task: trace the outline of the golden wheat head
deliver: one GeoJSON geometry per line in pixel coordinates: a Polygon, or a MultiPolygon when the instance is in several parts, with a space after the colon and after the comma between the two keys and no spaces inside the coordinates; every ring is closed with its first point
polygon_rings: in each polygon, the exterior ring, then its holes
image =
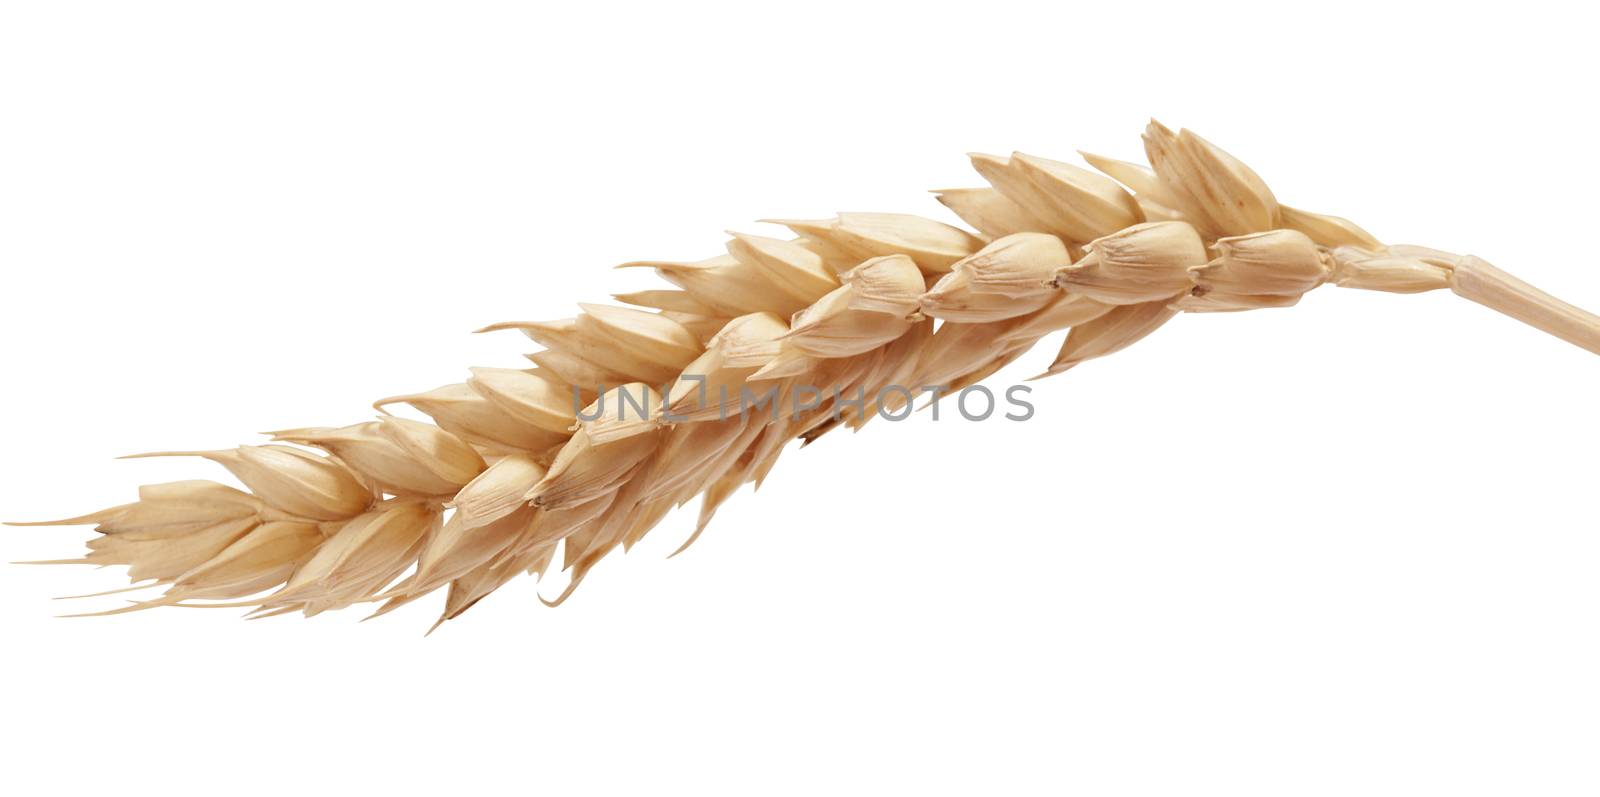
{"type": "Polygon", "coordinates": [[[1089,169],[1025,154],[970,157],[988,187],[938,191],[938,199],[973,230],[899,213],[843,213],[829,220],[778,220],[794,234],[788,240],[734,233],[723,254],[695,262],[641,261],[675,288],[616,295],[625,306],[584,304],[575,318],[497,324],[487,329],[517,329],[541,346],[530,368],[473,368],[467,382],[379,401],[377,419],[343,427],[284,429],[267,445],[146,455],[203,457],[229,470],[245,490],[205,480],[144,486],[133,503],[46,524],[93,524],[99,533],[78,563],[127,565],[131,579],[164,592],[105,614],[172,605],[247,606],[258,616],[376,604],[376,615],[447,587],[442,620],[453,618],[518,574],[571,570],[563,601],[602,557],[637,542],[674,508],[702,496],[695,538],[736,488],[765,478],[788,442],[908,411],[915,396],[961,390],[1006,366],[1054,331],[1069,330],[1047,375],[1128,347],[1182,312],[1222,312],[1293,306],[1305,292],[1324,284],[1401,293],[1446,289],[1600,354],[1600,319],[1548,296],[1477,259],[1420,247],[1385,245],[1348,220],[1284,206],[1252,169],[1198,136],[1151,122],[1143,138],[1149,167],[1085,154],[1089,169]],[[432,419],[432,424],[389,415],[383,407],[404,403],[432,419]]]}

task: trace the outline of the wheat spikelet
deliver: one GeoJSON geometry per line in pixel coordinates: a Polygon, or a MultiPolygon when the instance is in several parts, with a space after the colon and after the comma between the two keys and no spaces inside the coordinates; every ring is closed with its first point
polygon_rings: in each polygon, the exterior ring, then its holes
{"type": "Polygon", "coordinates": [[[150,455],[203,457],[231,471],[247,491],[201,480],[146,486],[134,503],[47,524],[94,524],[99,534],[79,563],[128,565],[130,578],[165,591],[106,614],[170,605],[249,606],[257,616],[298,611],[309,615],[366,602],[380,614],[446,587],[443,622],[518,575],[571,570],[563,601],[603,556],[636,543],[673,508],[703,497],[692,544],[729,494],[765,478],[790,440],[812,440],[839,425],[860,428],[876,415],[907,412],[917,393],[940,394],[970,386],[1012,362],[1050,333],[1069,329],[1047,375],[1134,344],[1178,314],[1287,307],[1321,284],[1403,293],[1447,289],[1600,354],[1600,319],[1543,294],[1476,258],[1409,246],[1386,246],[1347,220],[1283,206],[1250,168],[1198,136],[1151,123],[1143,137],[1150,167],[1085,154],[1093,170],[1028,155],[972,155],[972,164],[990,187],[938,191],[937,199],[976,231],[900,214],[846,213],[829,220],[784,220],[792,240],[733,233],[724,254],[694,262],[639,261],[676,287],[616,295],[625,306],[583,304],[575,318],[496,324],[486,330],[519,330],[541,346],[528,369],[474,368],[467,382],[382,400],[375,407],[406,403],[434,421],[429,424],[388,415],[352,426],[282,430],[266,446],[150,455]]]}

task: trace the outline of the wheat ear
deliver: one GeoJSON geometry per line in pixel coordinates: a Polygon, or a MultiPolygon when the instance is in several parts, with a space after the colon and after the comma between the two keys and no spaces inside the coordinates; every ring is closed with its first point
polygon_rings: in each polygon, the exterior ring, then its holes
{"type": "Polygon", "coordinates": [[[1085,154],[1094,171],[1025,154],[971,156],[989,187],[940,191],[937,198],[975,231],[899,214],[845,213],[826,221],[777,221],[795,234],[791,240],[734,234],[724,254],[697,262],[635,262],[623,266],[652,268],[676,288],[617,295],[626,306],[583,305],[575,318],[490,326],[521,331],[542,346],[529,369],[478,368],[465,383],[377,402],[410,404],[434,425],[388,415],[349,427],[282,430],[269,445],[155,455],[204,457],[233,472],[246,491],[203,480],[143,486],[136,502],[48,524],[94,524],[99,533],[78,563],[128,565],[131,579],[165,592],[105,614],[169,605],[250,606],[255,614],[306,613],[376,602],[378,615],[446,586],[443,620],[452,618],[519,573],[540,575],[560,564],[572,574],[559,604],[607,552],[636,543],[673,508],[703,495],[693,540],[732,491],[765,478],[787,443],[910,409],[914,388],[962,389],[999,370],[1054,330],[1070,329],[1047,374],[1121,350],[1178,314],[1286,307],[1320,284],[1403,293],[1445,289],[1600,354],[1600,318],[1559,301],[1477,259],[1419,247],[1387,246],[1347,220],[1283,206],[1252,170],[1204,139],[1151,122],[1143,138],[1150,167],[1085,154]],[[744,393],[771,401],[773,411],[743,405],[744,393]]]}

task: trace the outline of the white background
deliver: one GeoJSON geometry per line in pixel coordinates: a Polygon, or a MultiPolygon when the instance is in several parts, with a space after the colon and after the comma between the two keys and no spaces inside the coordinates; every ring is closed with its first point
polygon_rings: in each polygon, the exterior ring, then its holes
{"type": "MultiPolygon", "coordinates": [[[[738,494],[688,555],[662,562],[692,525],[692,511],[673,515],[635,552],[606,561],[567,606],[549,611],[518,581],[425,640],[437,600],[359,625],[360,611],[242,623],[233,611],[168,610],[82,621],[53,614],[119,605],[117,596],[66,605],[49,598],[122,585],[118,570],[2,568],[4,794],[321,794],[341,790],[441,794],[1591,794],[1600,788],[1600,534],[1594,505],[1600,360],[1444,293],[1401,297],[1328,289],[1285,311],[1181,318],[1131,350],[1037,384],[1030,423],[888,422],[787,455],[759,495],[738,494]]],[[[978,184],[962,153],[1018,149],[1068,159],[1077,148],[1135,159],[1147,117],[1193,128],[1251,163],[1289,204],[1353,217],[1383,239],[1474,252],[1575,303],[1600,306],[1592,31],[1532,2],[1488,8],[1206,3],[1008,4],[796,4],[26,3],[0,5],[0,180],[5,520],[68,515],[130,500],[135,484],[220,474],[203,462],[111,460],[147,449],[229,447],[259,430],[365,420],[371,399],[462,380],[467,365],[518,366],[526,340],[466,334],[489,321],[559,317],[612,292],[652,287],[650,274],[607,270],[625,259],[709,257],[728,228],[762,232],[752,219],[874,209],[948,217],[924,189],[978,184]]],[[[5,560],[74,556],[88,529],[4,529],[5,560]]],[[[1046,365],[1054,340],[992,383],[1006,385],[1046,365]]]]}

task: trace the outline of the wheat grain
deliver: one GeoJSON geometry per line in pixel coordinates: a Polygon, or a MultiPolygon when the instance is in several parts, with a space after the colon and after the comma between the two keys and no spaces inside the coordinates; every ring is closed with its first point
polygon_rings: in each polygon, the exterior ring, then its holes
{"type": "Polygon", "coordinates": [[[1347,220],[1283,206],[1255,172],[1205,139],[1152,123],[1143,137],[1151,168],[1085,153],[1095,171],[1028,155],[972,155],[972,165],[991,187],[939,190],[937,199],[977,232],[902,214],[846,213],[830,220],[778,221],[797,236],[790,241],[733,232],[726,254],[695,262],[640,261],[677,288],[616,295],[627,307],[583,304],[576,318],[489,326],[520,331],[542,346],[531,369],[474,368],[468,382],[382,400],[375,407],[406,403],[434,421],[433,425],[388,415],[346,427],[281,430],[269,445],[146,456],[198,456],[227,467],[249,492],[202,480],[145,486],[134,503],[42,525],[94,524],[100,534],[77,563],[127,565],[133,581],[165,588],[161,595],[106,614],[169,605],[251,606],[257,616],[379,602],[378,615],[447,586],[443,622],[519,574],[541,575],[556,564],[572,573],[562,601],[609,551],[634,544],[675,507],[704,496],[692,543],[734,489],[765,478],[790,440],[809,441],[840,425],[858,428],[880,412],[909,410],[915,388],[960,389],[1004,368],[1053,331],[1069,331],[1047,375],[1120,350],[1156,330],[1179,312],[1220,312],[1289,306],[1320,284],[1402,293],[1446,289],[1600,354],[1600,319],[1540,292],[1476,258],[1411,246],[1386,246],[1347,220]]]}

